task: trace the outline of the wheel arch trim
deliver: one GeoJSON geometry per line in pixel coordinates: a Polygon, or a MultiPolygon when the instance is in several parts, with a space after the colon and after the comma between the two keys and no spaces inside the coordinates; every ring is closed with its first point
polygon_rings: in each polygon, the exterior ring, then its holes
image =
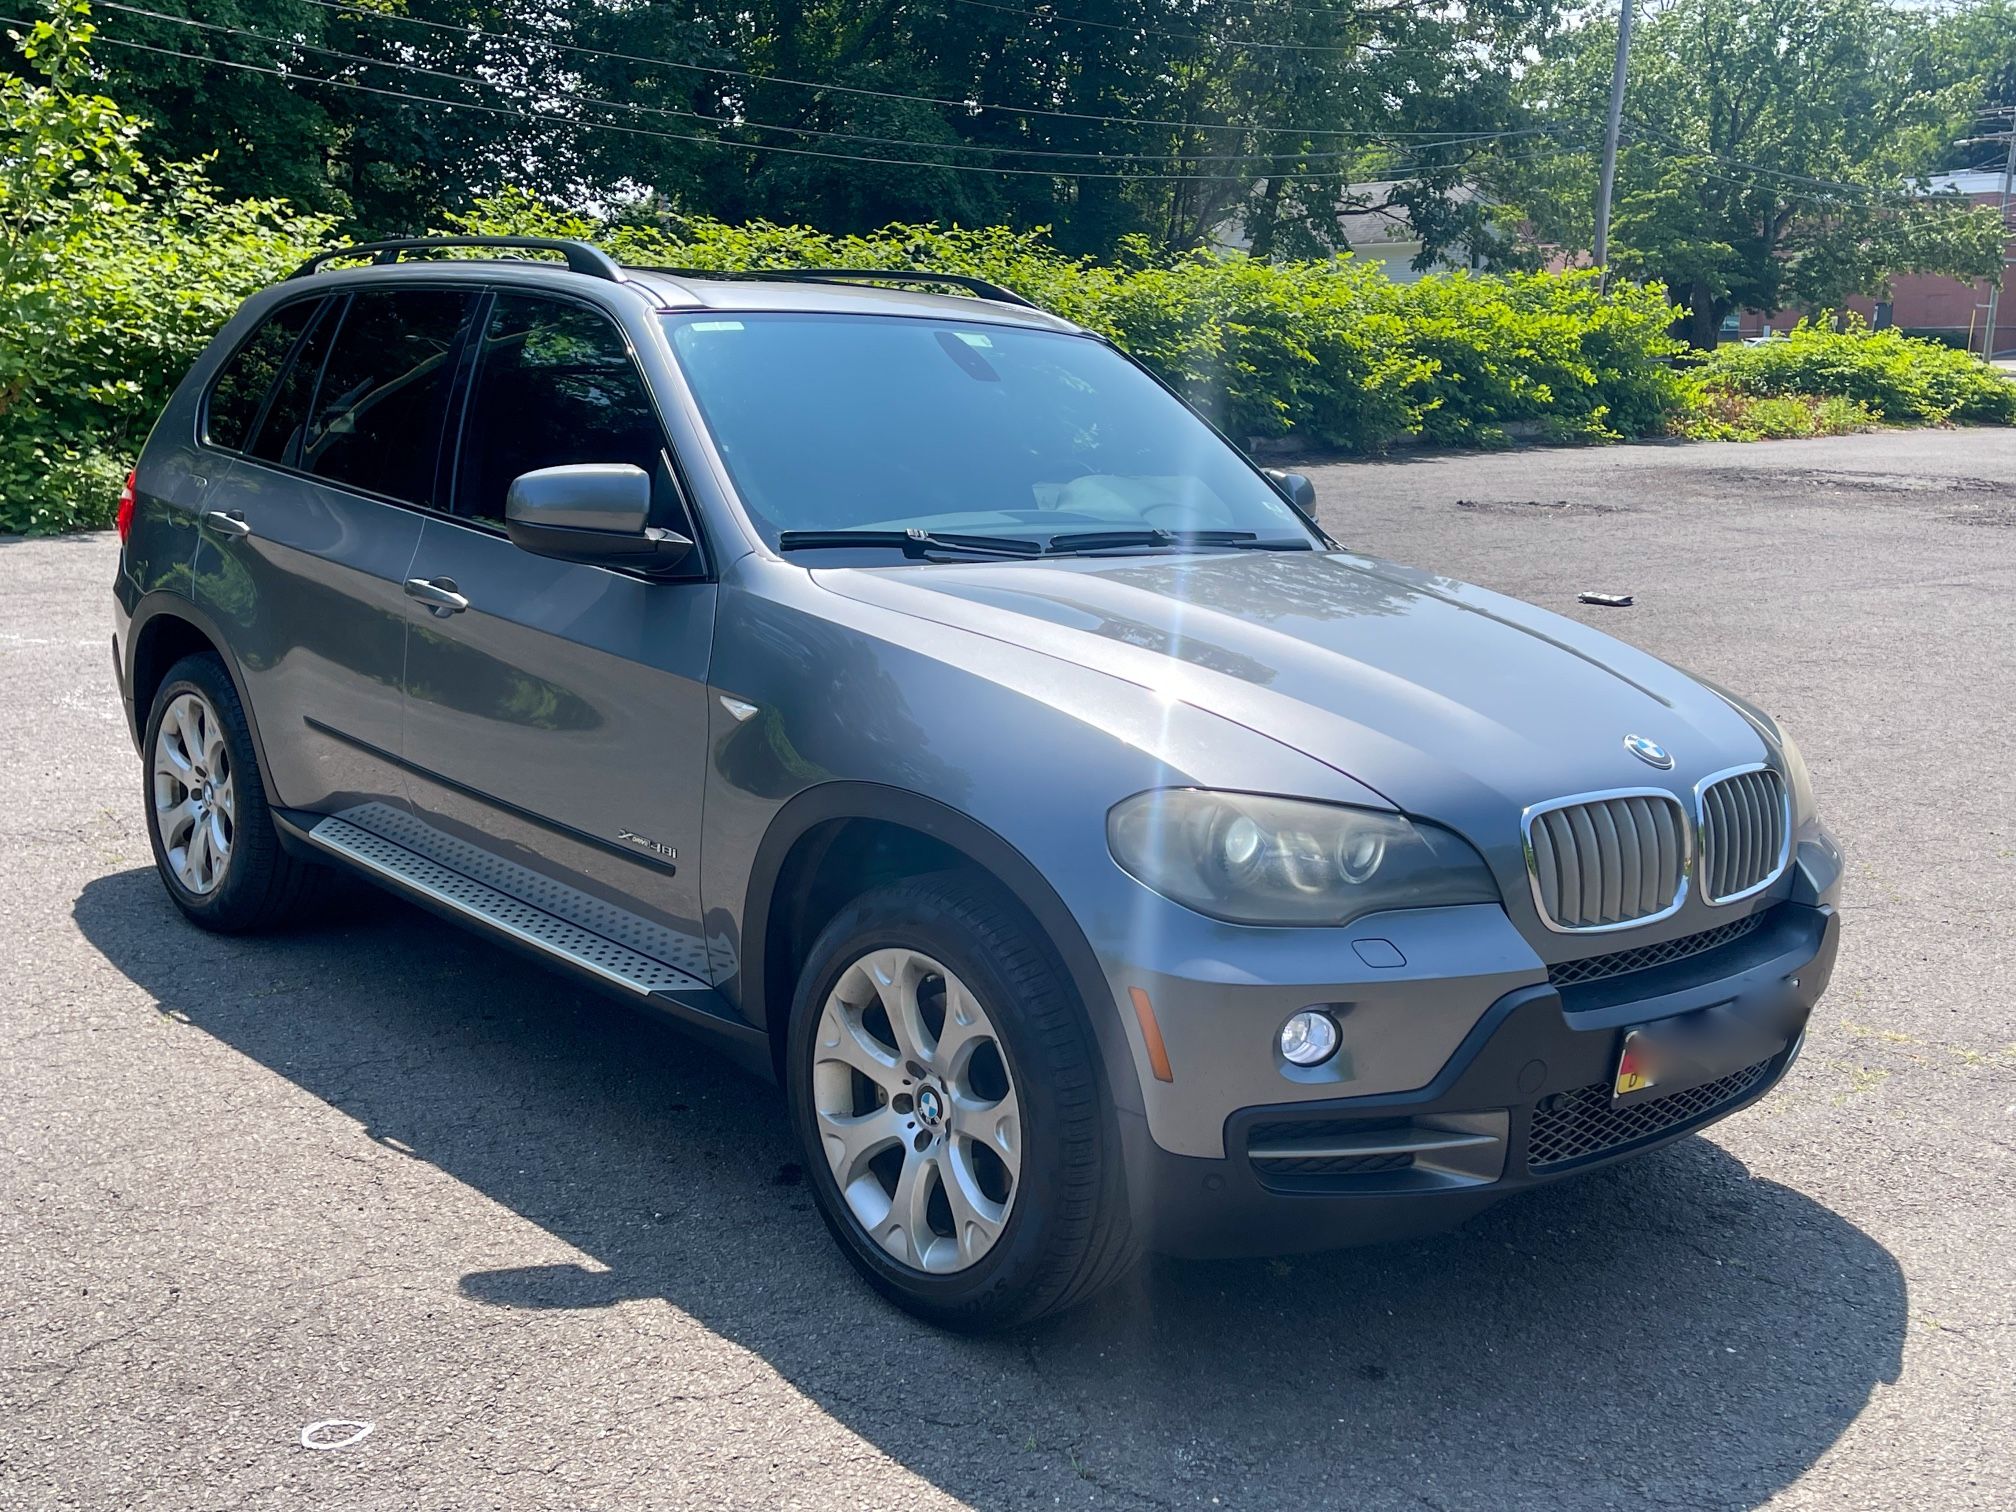
{"type": "Polygon", "coordinates": [[[802,790],[775,812],[757,848],[744,893],[740,961],[742,1011],[759,1023],[769,1023],[772,992],[790,992],[793,984],[769,982],[770,919],[785,866],[801,840],[823,824],[853,820],[882,822],[913,830],[957,852],[998,883],[1026,911],[1059,958],[1090,1021],[1105,1069],[1108,1091],[1118,1111],[1140,1113],[1143,1106],[1133,1052],[1111,986],[1082,929],[1046,876],[1014,846],[987,825],[940,801],[910,791],[872,782],[837,780],[802,790]]]}
{"type": "Polygon", "coordinates": [[[203,637],[217,655],[233,685],[251,737],[262,786],[276,808],[282,803],[274,788],[257,714],[249,697],[237,659],[214,619],[192,600],[169,589],[157,589],[147,593],[134,605],[126,638],[123,677],[130,696],[135,744],[142,747],[151,705],[142,707],[138,679],[143,647],[151,641],[156,622],[165,619],[180,620],[203,637]]]}

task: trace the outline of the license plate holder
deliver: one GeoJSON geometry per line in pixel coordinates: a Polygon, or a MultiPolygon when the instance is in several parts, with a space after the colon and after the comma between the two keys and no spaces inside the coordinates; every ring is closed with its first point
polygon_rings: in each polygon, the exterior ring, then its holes
{"type": "Polygon", "coordinates": [[[1619,1041],[1611,1079],[1611,1106],[1622,1107],[1655,1100],[1725,1077],[1781,1052],[1788,1039],[1775,1029],[1725,1003],[1624,1029],[1619,1041]]]}

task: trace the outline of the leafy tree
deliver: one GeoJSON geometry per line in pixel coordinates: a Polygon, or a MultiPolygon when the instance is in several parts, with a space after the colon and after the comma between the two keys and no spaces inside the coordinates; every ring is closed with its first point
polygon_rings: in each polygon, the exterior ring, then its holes
{"type": "Polygon", "coordinates": [[[577,132],[538,118],[540,112],[557,113],[570,82],[564,61],[548,42],[593,0],[559,6],[473,0],[144,0],[137,10],[105,11],[98,51],[130,109],[148,122],[154,148],[168,160],[209,159],[212,182],[227,196],[283,197],[303,207],[340,212],[359,234],[410,234],[439,204],[459,202],[513,178],[551,193],[580,188],[577,132]]]}
{"type": "Polygon", "coordinates": [[[39,21],[25,33],[9,33],[36,82],[15,73],[0,78],[0,422],[27,397],[38,374],[62,360],[62,266],[64,252],[103,217],[121,207],[144,169],[136,145],[139,127],[112,100],[89,91],[91,29],[82,0],[65,0],[52,19],[39,21]]]}
{"type": "Polygon", "coordinates": [[[141,123],[92,89],[94,32],[82,0],[63,0],[48,19],[13,35],[23,66],[0,76],[0,530],[54,530],[107,521],[132,452],[190,362],[249,292],[282,276],[330,233],[329,220],[300,216],[274,201],[236,201],[220,196],[196,165],[150,162],[141,154],[141,123]]]}
{"type": "Polygon", "coordinates": [[[1305,255],[1335,248],[1343,186],[1360,179],[1395,181],[1367,203],[1407,204],[1433,244],[1475,238],[1479,214],[1455,189],[1486,142],[1457,140],[1508,124],[1516,61],[1550,21],[1559,0],[1475,0],[1445,7],[1400,0],[1047,0],[754,0],[728,9],[674,0],[151,0],[102,18],[122,96],[175,158],[214,154],[213,178],[227,194],[283,194],[301,205],[338,211],[359,232],[401,233],[504,187],[625,208],[639,218],[692,213],[802,221],[861,231],[899,219],[1051,227],[1070,250],[1107,253],[1135,233],[1168,250],[1200,246],[1223,227],[1243,227],[1263,254],[1305,255]]]}
{"type": "MultiPolygon", "coordinates": [[[[1914,64],[1922,20],[1881,0],[1672,0],[1653,9],[1634,36],[1612,233],[1613,265],[1620,273],[1664,282],[1688,309],[1687,337],[1695,347],[1711,348],[1732,309],[1835,308],[1852,294],[1882,297],[1892,276],[1904,270],[1983,278],[2000,265],[1994,213],[1910,191],[1912,182],[1934,167],[1966,116],[1977,86],[1968,78],[1928,79],[1914,64]]],[[[1575,253],[1592,245],[1596,169],[1592,153],[1534,170],[1511,163],[1489,174],[1494,189],[1523,213],[1531,241],[1575,253]]],[[[1600,120],[1615,47],[1615,23],[1600,20],[1556,37],[1522,87],[1530,107],[1550,120],[1600,120]]]]}
{"type": "Polygon", "coordinates": [[[341,138],[339,125],[312,90],[253,69],[293,66],[309,74],[320,72],[316,59],[299,46],[323,41],[325,12],[295,0],[135,0],[142,9],[203,21],[213,30],[122,12],[102,12],[105,30],[93,50],[128,111],[148,123],[150,148],[166,161],[191,161],[210,156],[216,185],[226,194],[283,196],[305,206],[328,207],[344,204],[326,168],[341,138]],[[229,28],[274,35],[287,45],[276,46],[235,34],[229,28]]]}
{"type": "MultiPolygon", "coordinates": [[[[2016,122],[2016,0],[1968,0],[1957,8],[1933,18],[1932,23],[1911,28],[1906,44],[1914,82],[1925,89],[1961,80],[1972,82],[1993,129],[2006,129],[2016,122]]],[[[1960,133],[1942,155],[1940,167],[1956,170],[1985,165],[2001,167],[2001,155],[1981,145],[1962,145],[1960,138],[1981,134],[1971,130],[1960,133]]]]}

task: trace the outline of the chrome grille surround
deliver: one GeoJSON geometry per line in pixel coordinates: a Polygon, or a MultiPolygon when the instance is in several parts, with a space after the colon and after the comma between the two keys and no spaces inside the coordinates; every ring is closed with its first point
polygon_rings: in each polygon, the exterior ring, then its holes
{"type": "Polygon", "coordinates": [[[1781,877],[1789,863],[1792,831],[1789,787],[1780,773],[1761,762],[1713,773],[1695,787],[1696,822],[1699,828],[1699,884],[1706,903],[1718,906],[1744,900],[1768,888],[1781,877]]]}
{"type": "Polygon", "coordinates": [[[1661,788],[1632,788],[1577,795],[1531,806],[1521,816],[1524,855],[1536,911],[1545,927],[1557,933],[1595,934],[1642,926],[1670,917],[1684,906],[1694,866],[1695,821],[1675,794],[1661,788]]]}

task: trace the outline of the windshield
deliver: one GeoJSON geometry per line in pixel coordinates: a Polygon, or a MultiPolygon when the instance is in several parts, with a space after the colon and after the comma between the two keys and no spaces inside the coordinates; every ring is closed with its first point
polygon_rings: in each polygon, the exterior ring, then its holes
{"type": "Polygon", "coordinates": [[[1311,535],[1290,507],[1238,455],[1164,389],[1110,347],[1085,337],[1005,326],[892,316],[750,313],[669,316],[671,342],[743,503],[773,548],[790,532],[915,531],[1048,544],[1057,537],[1149,533],[1236,532],[1259,544],[1311,545],[1311,535]]]}

